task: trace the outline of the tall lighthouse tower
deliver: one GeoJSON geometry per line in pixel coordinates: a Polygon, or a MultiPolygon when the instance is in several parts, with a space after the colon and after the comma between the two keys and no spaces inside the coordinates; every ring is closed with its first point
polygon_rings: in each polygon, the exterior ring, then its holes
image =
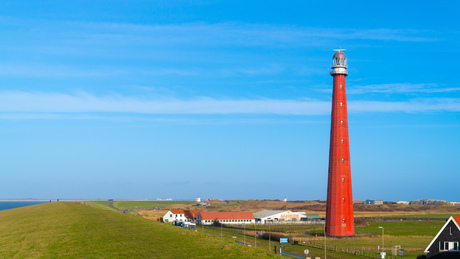
{"type": "Polygon", "coordinates": [[[333,57],[332,70],[330,73],[333,78],[333,95],[331,123],[329,163],[327,200],[326,217],[326,235],[339,237],[344,236],[355,236],[354,227],[353,205],[351,176],[348,126],[345,78],[348,74],[347,67],[347,59],[344,53],[344,49],[337,49],[333,57]]]}

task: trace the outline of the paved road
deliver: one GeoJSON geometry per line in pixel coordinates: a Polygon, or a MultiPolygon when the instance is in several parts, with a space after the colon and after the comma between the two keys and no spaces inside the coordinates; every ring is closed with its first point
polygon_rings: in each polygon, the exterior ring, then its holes
{"type": "Polygon", "coordinates": [[[109,201],[109,206],[114,209],[118,211],[122,211],[122,210],[117,208],[113,206],[113,202],[115,201],[109,201]]]}

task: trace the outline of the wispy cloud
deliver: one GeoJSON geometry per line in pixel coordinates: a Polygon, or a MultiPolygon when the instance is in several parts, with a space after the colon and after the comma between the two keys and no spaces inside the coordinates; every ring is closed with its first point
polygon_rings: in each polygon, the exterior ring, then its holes
{"type": "Polygon", "coordinates": [[[243,23],[197,23],[154,25],[122,24],[118,23],[75,23],[71,25],[79,28],[83,38],[92,41],[118,40],[122,44],[140,44],[197,45],[216,45],[223,46],[227,45],[254,46],[319,46],[326,40],[361,40],[384,41],[419,42],[433,41],[437,40],[434,32],[417,30],[381,28],[375,29],[345,29],[310,27],[304,27],[288,25],[247,24],[243,23]]]}
{"type": "Polygon", "coordinates": [[[153,100],[122,96],[123,95],[96,96],[83,92],[76,94],[48,93],[37,93],[14,91],[9,92],[0,92],[0,111],[5,112],[93,112],[120,113],[136,113],[159,114],[285,114],[312,115],[323,114],[329,110],[327,102],[317,101],[311,101],[305,102],[293,100],[278,100],[270,99],[248,100],[243,99],[239,100],[227,99],[220,100],[206,97],[200,97],[189,100],[185,100],[170,98],[165,98],[153,100]]]}
{"type": "Polygon", "coordinates": [[[361,85],[355,85],[347,90],[347,94],[355,94],[376,93],[438,93],[447,92],[460,91],[460,87],[440,87],[436,84],[422,84],[400,83],[393,84],[389,84],[367,85],[359,86],[361,85]]]}
{"type": "Polygon", "coordinates": [[[0,64],[0,75],[7,76],[19,76],[42,77],[49,77],[53,78],[68,77],[98,77],[107,75],[112,74],[120,73],[122,71],[116,70],[98,70],[84,69],[70,66],[62,65],[52,65],[39,63],[17,64],[4,64],[0,64]]]}
{"type": "Polygon", "coordinates": [[[301,67],[303,63],[289,57],[267,62],[267,57],[259,49],[287,48],[322,49],[326,46],[336,46],[345,40],[352,46],[355,39],[361,44],[372,44],[376,41],[402,41],[411,42],[436,40],[436,33],[429,31],[381,28],[377,29],[344,29],[244,23],[233,22],[221,23],[148,24],[77,22],[31,20],[12,20],[0,18],[0,25],[5,27],[1,49],[0,75],[42,77],[96,77],[118,75],[146,74],[156,76],[195,76],[211,74],[216,75],[276,75],[293,69],[297,75],[325,73],[314,66],[301,67]],[[247,52],[254,56],[247,57],[247,52]],[[10,53],[19,53],[11,56],[10,53]]]}
{"type": "MultiPolygon", "coordinates": [[[[25,92],[19,91],[2,91],[0,95],[0,112],[7,113],[94,113],[153,114],[214,114],[218,115],[231,114],[266,114],[289,115],[330,115],[330,101],[308,100],[248,99],[218,99],[206,97],[202,97],[186,100],[171,98],[163,98],[151,99],[131,97],[116,95],[97,96],[84,92],[73,94],[25,92]]],[[[401,102],[379,101],[352,101],[348,103],[350,113],[361,112],[397,112],[416,113],[445,111],[450,112],[460,112],[460,98],[421,98],[401,102]]]]}
{"type": "MultiPolygon", "coordinates": [[[[28,42],[34,42],[28,47],[41,52],[61,52],[66,54],[83,55],[94,55],[94,50],[114,53],[114,45],[119,51],[118,56],[126,52],[130,53],[129,49],[133,47],[147,46],[151,48],[162,48],[169,49],[177,46],[199,48],[214,46],[227,47],[244,46],[248,47],[255,46],[283,47],[302,46],[324,46],[324,42],[337,43],[337,39],[344,40],[393,41],[406,42],[418,42],[437,41],[437,32],[421,30],[380,28],[372,29],[353,29],[313,27],[306,27],[291,25],[278,25],[230,22],[224,23],[195,23],[173,24],[146,24],[86,22],[38,21],[33,20],[25,21],[5,21],[1,23],[10,24],[12,36],[16,36],[15,30],[20,30],[23,38],[28,42]],[[31,27],[36,29],[31,31],[31,27]]],[[[144,52],[144,56],[148,53],[144,52]]]]}
{"type": "Polygon", "coordinates": [[[413,113],[436,112],[460,112],[460,98],[419,98],[403,102],[377,101],[357,101],[349,102],[349,112],[396,112],[413,113]]]}

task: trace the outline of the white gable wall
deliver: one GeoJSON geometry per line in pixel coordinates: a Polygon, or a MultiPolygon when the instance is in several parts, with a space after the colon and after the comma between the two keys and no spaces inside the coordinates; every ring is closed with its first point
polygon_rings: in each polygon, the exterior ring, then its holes
{"type": "Polygon", "coordinates": [[[185,222],[186,220],[185,214],[183,213],[179,214],[175,214],[170,211],[168,211],[163,217],[163,222],[172,222],[176,220],[185,222]]]}

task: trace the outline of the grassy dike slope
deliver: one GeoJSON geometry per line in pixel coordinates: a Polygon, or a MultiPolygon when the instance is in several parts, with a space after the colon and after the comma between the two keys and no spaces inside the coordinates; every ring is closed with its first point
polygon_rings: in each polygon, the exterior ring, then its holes
{"type": "Polygon", "coordinates": [[[36,257],[51,258],[55,257],[116,258],[134,257],[149,258],[205,257],[210,258],[228,257],[239,258],[276,256],[265,251],[232,243],[233,240],[214,238],[207,235],[186,230],[146,219],[109,210],[71,202],[55,202],[8,210],[0,211],[0,258],[8,257],[27,258],[36,257]]]}

